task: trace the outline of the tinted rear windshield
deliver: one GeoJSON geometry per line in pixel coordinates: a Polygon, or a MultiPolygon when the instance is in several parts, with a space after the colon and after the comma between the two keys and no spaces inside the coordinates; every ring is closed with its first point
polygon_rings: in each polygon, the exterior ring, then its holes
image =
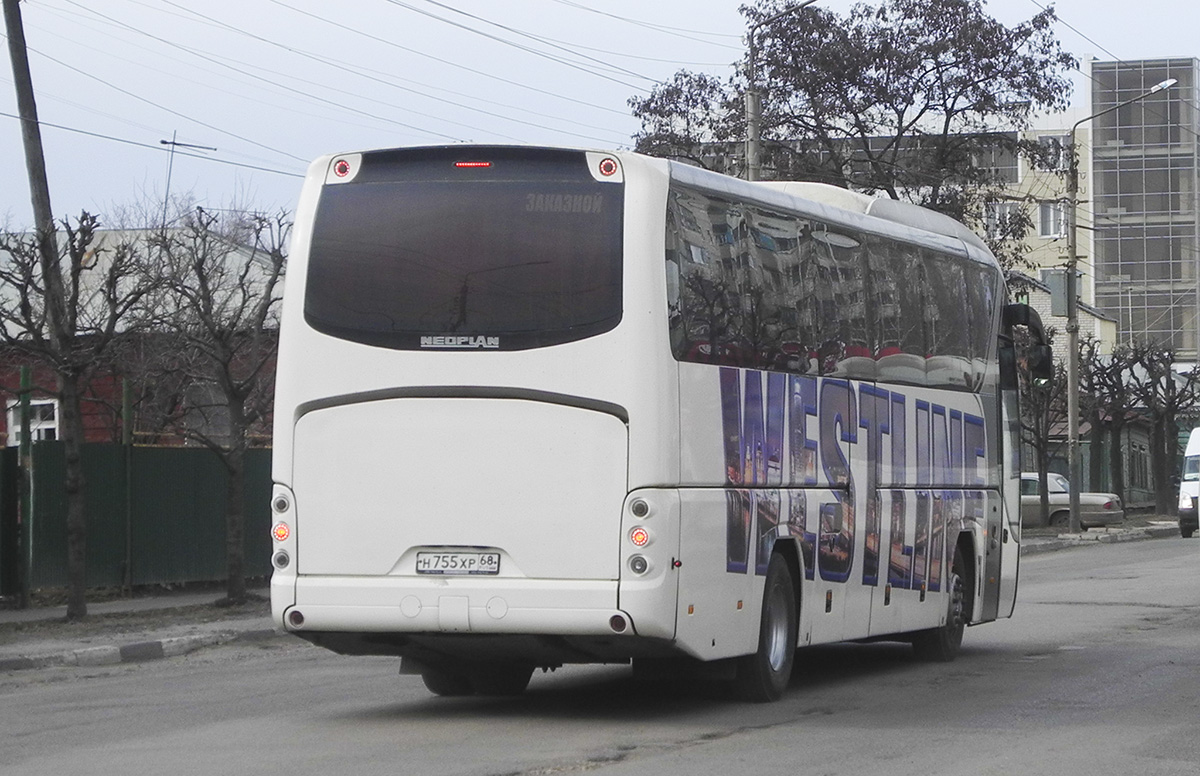
{"type": "Polygon", "coordinates": [[[556,150],[464,147],[366,153],[352,182],[325,185],[320,196],[311,243],[305,304],[306,321],[321,332],[358,342],[397,349],[480,348],[510,350],[553,345],[599,334],[616,326],[621,317],[623,184],[594,177],[586,153],[556,150]],[[490,166],[458,167],[459,162],[490,162],[490,166]]]}

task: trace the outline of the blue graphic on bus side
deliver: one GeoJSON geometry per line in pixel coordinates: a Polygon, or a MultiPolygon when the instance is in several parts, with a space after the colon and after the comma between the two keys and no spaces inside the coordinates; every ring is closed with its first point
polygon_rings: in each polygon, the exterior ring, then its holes
{"type": "Polygon", "coordinates": [[[719,370],[727,514],[727,572],[764,574],[776,538],[786,535],[798,538],[806,578],[844,584],[859,574],[863,585],[878,586],[882,576],[893,588],[942,590],[948,526],[983,517],[985,478],[986,431],[982,417],[870,383],[723,367],[719,370]],[[821,488],[828,492],[818,504],[804,488],[821,488]],[[862,540],[862,571],[855,570],[856,543],[862,540]],[[916,453],[911,470],[907,458],[910,440],[916,453]],[[881,545],[886,521],[889,546],[881,545]],[[865,456],[866,467],[851,464],[865,456]],[[912,545],[905,543],[911,529],[912,545]]]}

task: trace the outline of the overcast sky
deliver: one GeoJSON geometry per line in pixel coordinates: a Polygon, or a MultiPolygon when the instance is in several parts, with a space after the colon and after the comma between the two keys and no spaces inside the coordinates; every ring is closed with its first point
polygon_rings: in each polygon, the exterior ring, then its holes
{"type": "MultiPolygon", "coordinates": [[[[340,0],[25,0],[22,5],[55,215],[73,215],[84,209],[107,216],[123,207],[161,201],[167,187],[169,156],[162,140],[216,148],[209,151],[176,146],[169,193],[190,195],[210,208],[236,204],[263,209],[292,208],[307,161],[325,153],[369,148],[452,142],[509,142],[613,148],[626,147],[637,128],[625,102],[682,68],[707,71],[726,78],[742,51],[743,19],[737,9],[742,0],[340,0]]],[[[1059,37],[1072,53],[1106,60],[1200,55],[1200,4],[1193,0],[1058,0],[1059,37]]],[[[10,66],[0,69],[0,224],[25,228],[32,218],[10,66]]],[[[1004,23],[1015,24],[1037,13],[1043,0],[991,0],[986,8],[1004,23]]],[[[844,13],[851,0],[817,0],[824,6],[844,13]]]]}

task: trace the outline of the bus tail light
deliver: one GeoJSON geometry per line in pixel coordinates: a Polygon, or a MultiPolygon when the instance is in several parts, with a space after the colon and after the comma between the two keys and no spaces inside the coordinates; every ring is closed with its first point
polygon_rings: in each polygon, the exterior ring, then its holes
{"type": "Polygon", "coordinates": [[[639,575],[645,574],[649,570],[650,566],[649,560],[645,556],[638,554],[630,557],[628,565],[632,572],[639,575]]]}
{"type": "Polygon", "coordinates": [[[651,537],[648,531],[644,528],[639,526],[633,529],[628,536],[630,540],[635,546],[640,548],[645,547],[650,543],[651,537]]]}
{"type": "Polygon", "coordinates": [[[612,630],[616,633],[624,633],[628,628],[628,622],[625,617],[619,614],[615,614],[610,619],[609,623],[612,630]]]}
{"type": "Polygon", "coordinates": [[[302,613],[298,610],[292,609],[287,615],[287,622],[294,628],[299,628],[303,626],[305,619],[302,613]]]}
{"type": "Polygon", "coordinates": [[[468,169],[479,168],[490,168],[493,164],[489,161],[457,161],[454,166],[457,168],[464,168],[468,169]]]}
{"type": "Polygon", "coordinates": [[[290,536],[290,527],[286,522],[280,521],[273,526],[271,533],[274,539],[279,542],[286,541],[290,536]]]}
{"type": "Polygon", "coordinates": [[[290,563],[290,555],[285,551],[281,550],[273,555],[272,561],[274,566],[279,569],[285,569],[290,563]]]}

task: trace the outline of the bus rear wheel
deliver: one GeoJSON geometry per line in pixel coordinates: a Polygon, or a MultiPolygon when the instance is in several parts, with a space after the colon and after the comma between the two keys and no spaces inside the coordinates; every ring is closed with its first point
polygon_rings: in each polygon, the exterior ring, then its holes
{"type": "Polygon", "coordinates": [[[798,624],[798,605],[795,585],[787,562],[781,554],[775,552],[769,561],[763,597],[758,648],[756,652],[737,659],[734,687],[736,694],[744,700],[752,702],[771,702],[779,700],[785,691],[791,676],[797,644],[798,624]]]}
{"type": "Polygon", "coordinates": [[[961,550],[956,550],[952,569],[947,583],[949,592],[946,623],[940,627],[916,633],[912,640],[914,652],[919,659],[936,662],[949,662],[955,659],[962,643],[966,620],[964,572],[964,563],[961,550]]]}
{"type": "Polygon", "coordinates": [[[448,697],[464,696],[473,694],[475,689],[470,678],[465,675],[434,668],[426,668],[421,674],[423,682],[429,691],[439,696],[448,697]]]}

